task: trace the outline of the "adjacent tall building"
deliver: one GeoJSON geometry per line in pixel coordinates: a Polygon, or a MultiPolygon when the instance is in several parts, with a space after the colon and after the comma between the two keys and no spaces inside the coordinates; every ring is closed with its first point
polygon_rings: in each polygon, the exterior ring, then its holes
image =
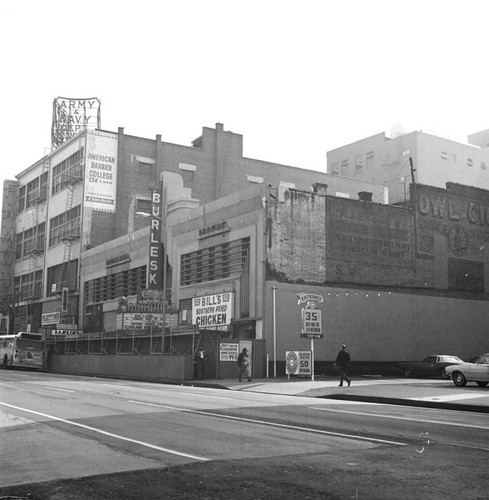
{"type": "Polygon", "coordinates": [[[413,181],[422,184],[444,188],[447,181],[485,189],[489,189],[489,129],[468,136],[468,145],[420,131],[405,133],[400,132],[389,138],[383,133],[377,134],[327,152],[327,171],[338,176],[364,180],[385,185],[389,190],[390,204],[403,203],[409,199],[409,186],[413,181]]]}

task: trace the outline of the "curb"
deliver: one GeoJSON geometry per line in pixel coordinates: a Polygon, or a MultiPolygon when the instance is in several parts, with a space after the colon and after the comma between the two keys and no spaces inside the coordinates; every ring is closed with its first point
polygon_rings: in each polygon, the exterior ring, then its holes
{"type": "Polygon", "coordinates": [[[454,403],[449,403],[430,401],[409,400],[397,398],[391,398],[371,396],[344,395],[334,394],[332,395],[315,396],[318,398],[323,399],[329,399],[347,401],[368,402],[381,404],[428,408],[462,411],[480,413],[489,413],[489,407],[478,405],[470,405],[454,403]]]}

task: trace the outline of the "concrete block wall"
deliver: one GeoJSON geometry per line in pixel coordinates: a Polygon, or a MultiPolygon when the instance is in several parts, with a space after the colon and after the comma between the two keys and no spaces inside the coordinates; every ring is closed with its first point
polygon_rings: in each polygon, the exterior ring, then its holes
{"type": "Polygon", "coordinates": [[[124,355],[52,355],[50,359],[50,371],[62,373],[71,373],[79,375],[91,375],[111,377],[120,377],[144,380],[169,380],[176,381],[193,379],[193,356],[185,356],[154,355],[146,356],[124,355]]]}

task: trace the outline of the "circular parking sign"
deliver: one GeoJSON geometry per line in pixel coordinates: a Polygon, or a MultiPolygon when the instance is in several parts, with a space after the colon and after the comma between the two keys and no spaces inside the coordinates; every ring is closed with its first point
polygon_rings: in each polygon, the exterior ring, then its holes
{"type": "Polygon", "coordinates": [[[297,353],[294,351],[290,351],[286,353],[286,373],[289,374],[296,374],[298,370],[298,368],[299,362],[297,353]]]}

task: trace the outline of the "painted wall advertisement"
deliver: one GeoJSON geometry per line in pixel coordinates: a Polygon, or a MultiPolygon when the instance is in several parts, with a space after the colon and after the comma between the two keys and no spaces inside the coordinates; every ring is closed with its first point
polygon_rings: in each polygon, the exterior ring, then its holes
{"type": "Polygon", "coordinates": [[[117,135],[99,131],[87,131],[86,164],[84,207],[92,210],[108,212],[115,212],[116,208],[115,204],[116,194],[117,162],[117,157],[118,139],[117,135]]]}
{"type": "Polygon", "coordinates": [[[231,324],[232,319],[234,296],[234,292],[229,292],[212,295],[192,298],[192,312],[193,324],[202,329],[218,329],[223,326],[231,324]]]}

